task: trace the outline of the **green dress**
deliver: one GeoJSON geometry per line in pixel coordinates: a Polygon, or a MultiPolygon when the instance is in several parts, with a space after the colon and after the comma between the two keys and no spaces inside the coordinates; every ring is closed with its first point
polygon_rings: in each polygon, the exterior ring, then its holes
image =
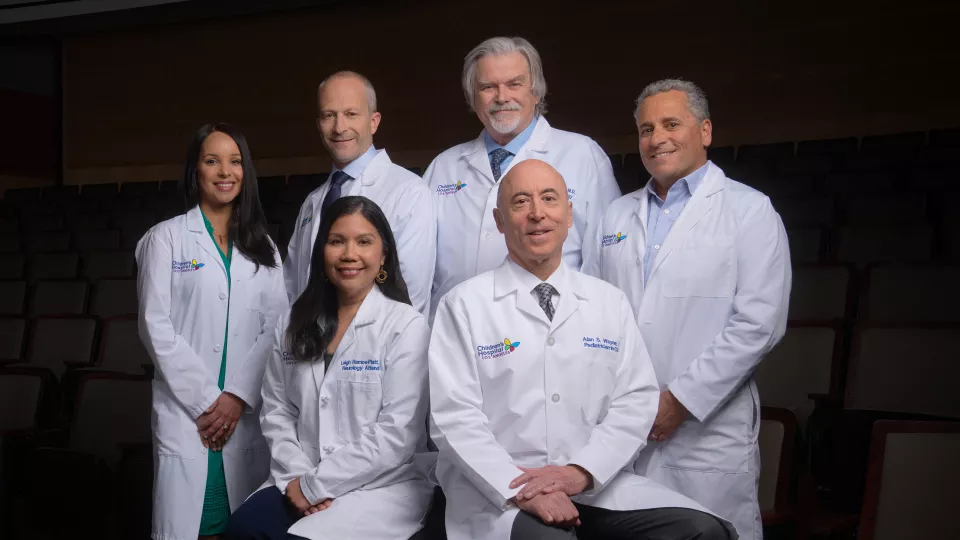
{"type": "MultiPolygon", "coordinates": [[[[209,450],[208,454],[208,467],[202,515],[198,534],[203,536],[221,534],[225,530],[230,513],[230,509],[227,491],[222,452],[209,450]]],[[[227,339],[229,329],[230,283],[231,285],[230,268],[232,253],[232,240],[228,241],[227,255],[223,253],[216,241],[211,223],[203,216],[205,226],[222,259],[226,271],[228,286],[228,311],[220,370],[217,384],[222,392],[224,387],[227,357],[227,339]]]]}

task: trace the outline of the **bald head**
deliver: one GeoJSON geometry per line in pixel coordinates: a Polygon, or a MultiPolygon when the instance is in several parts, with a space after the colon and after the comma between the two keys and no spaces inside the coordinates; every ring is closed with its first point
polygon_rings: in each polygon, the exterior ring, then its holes
{"type": "Polygon", "coordinates": [[[548,163],[537,160],[525,160],[514,165],[500,181],[497,204],[494,215],[498,228],[504,235],[510,257],[522,267],[544,279],[554,272],[561,262],[563,244],[572,225],[572,205],[568,198],[566,185],[562,176],[548,163]]]}

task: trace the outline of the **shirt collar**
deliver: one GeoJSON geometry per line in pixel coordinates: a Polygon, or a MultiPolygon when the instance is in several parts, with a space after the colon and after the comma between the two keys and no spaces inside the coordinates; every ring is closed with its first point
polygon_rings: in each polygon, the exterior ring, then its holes
{"type": "Polygon", "coordinates": [[[525,143],[530,139],[540,117],[536,115],[525,129],[506,145],[502,146],[495,141],[493,139],[485,129],[483,135],[486,150],[488,154],[499,148],[504,148],[513,155],[517,155],[525,143]]]}
{"type": "MultiPolygon", "coordinates": [[[[682,178],[673,185],[668,191],[668,198],[671,192],[677,193],[675,190],[686,189],[688,197],[692,197],[701,184],[702,184],[710,163],[709,161],[686,177],[682,178]]],[[[646,190],[651,196],[659,198],[659,196],[656,192],[655,187],[655,180],[651,177],[646,186],[646,190]]]]}
{"type": "MultiPolygon", "coordinates": [[[[353,179],[359,178],[369,164],[377,155],[377,151],[373,144],[371,145],[366,152],[345,166],[342,170],[353,179]]],[[[331,171],[330,176],[331,176],[340,169],[339,169],[334,165],[331,171]]]]}
{"type": "Polygon", "coordinates": [[[564,281],[565,275],[565,266],[562,261],[556,270],[545,280],[541,281],[540,278],[523,268],[508,256],[507,260],[512,270],[513,276],[519,284],[517,289],[530,293],[541,283],[547,283],[553,286],[560,295],[565,287],[564,281]]]}

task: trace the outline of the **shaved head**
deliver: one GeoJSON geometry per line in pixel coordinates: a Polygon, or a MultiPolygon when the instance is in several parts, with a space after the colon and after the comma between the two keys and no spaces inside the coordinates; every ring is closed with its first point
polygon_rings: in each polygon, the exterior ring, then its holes
{"type": "Polygon", "coordinates": [[[559,267],[562,257],[563,246],[573,222],[572,204],[569,200],[565,180],[549,163],[531,159],[515,164],[500,181],[496,208],[493,213],[498,229],[503,234],[509,255],[513,261],[528,271],[545,280],[559,267]]]}

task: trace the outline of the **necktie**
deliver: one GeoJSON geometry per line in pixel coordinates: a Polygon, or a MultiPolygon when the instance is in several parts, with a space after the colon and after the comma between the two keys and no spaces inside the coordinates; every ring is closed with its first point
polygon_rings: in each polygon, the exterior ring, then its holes
{"type": "Polygon", "coordinates": [[[510,152],[503,148],[498,148],[490,153],[490,162],[495,181],[499,180],[502,174],[501,170],[501,166],[503,162],[508,156],[512,155],[510,152]]]}
{"type": "Polygon", "coordinates": [[[535,287],[534,291],[536,292],[538,298],[538,302],[549,320],[552,321],[555,311],[552,301],[552,296],[556,293],[556,289],[551,285],[547,283],[541,283],[535,287]]]}
{"type": "Polygon", "coordinates": [[[337,170],[330,178],[330,187],[322,203],[321,210],[321,214],[336,200],[341,197],[341,188],[344,182],[351,178],[348,174],[341,170],[337,170]]]}

